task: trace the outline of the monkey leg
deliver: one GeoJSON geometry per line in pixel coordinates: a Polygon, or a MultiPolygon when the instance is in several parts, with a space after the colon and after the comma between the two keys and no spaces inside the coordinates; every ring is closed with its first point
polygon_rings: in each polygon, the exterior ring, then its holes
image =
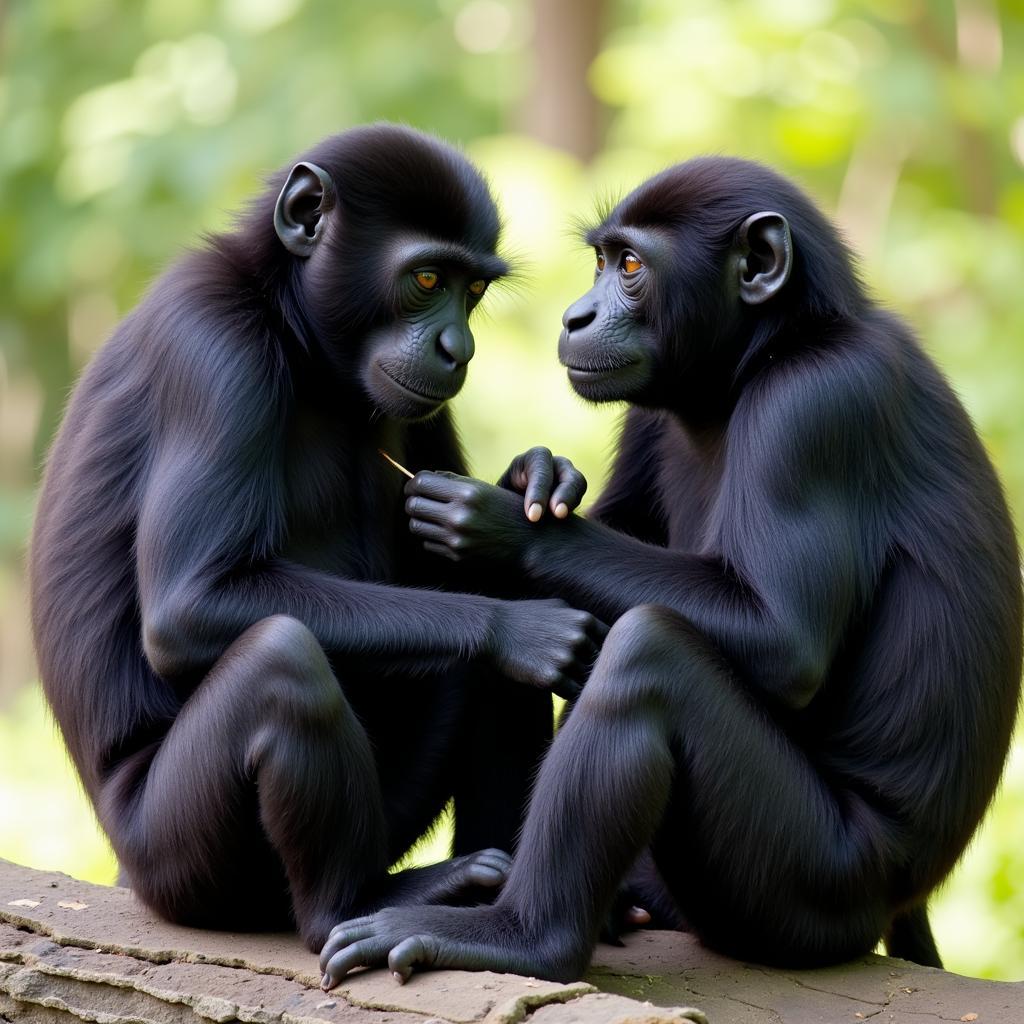
{"type": "Polygon", "coordinates": [[[385,962],[403,979],[417,966],[515,971],[564,981],[581,975],[617,885],[643,848],[652,843],[656,861],[682,911],[698,933],[720,949],[756,959],[796,963],[832,962],[870,950],[885,930],[891,911],[885,900],[886,833],[874,812],[850,793],[834,794],[799,748],[733,677],[717,652],[693,626],[666,608],[643,606],[624,614],[611,630],[595,670],[542,766],[510,878],[495,906],[479,908],[397,908],[344,923],[335,930],[321,957],[329,986],[354,967],[385,962]]]}
{"type": "Polygon", "coordinates": [[[286,616],[272,616],[253,625],[221,657],[188,700],[131,789],[113,774],[101,801],[102,816],[134,889],[144,901],[172,921],[209,927],[259,929],[286,926],[290,913],[311,949],[320,947],[331,925],[353,912],[394,902],[437,901],[472,886],[501,884],[508,870],[508,857],[496,850],[388,877],[388,823],[371,745],[332,672],[322,648],[304,625],[286,616]]]}

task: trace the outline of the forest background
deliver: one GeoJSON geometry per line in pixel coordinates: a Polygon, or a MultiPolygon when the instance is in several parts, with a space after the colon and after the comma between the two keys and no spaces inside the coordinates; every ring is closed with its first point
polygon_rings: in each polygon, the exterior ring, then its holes
{"type": "MultiPolygon", "coordinates": [[[[915,325],[974,417],[1020,517],[1024,510],[1024,267],[1024,2],[1017,0],[393,0],[367,4],[328,0],[0,0],[0,857],[110,883],[116,868],[41,703],[29,636],[24,560],[40,466],[73,379],[160,269],[201,232],[224,227],[265,175],[322,136],[375,118],[407,122],[457,142],[486,170],[504,210],[508,248],[521,268],[515,289],[496,289],[476,330],[478,353],[455,409],[475,472],[493,480],[514,453],[539,442],[571,456],[599,490],[620,410],[585,408],[570,392],[554,356],[561,310],[588,286],[593,260],[573,225],[667,164],[701,153],[726,153],[763,160],[798,178],[837,220],[862,259],[863,275],[876,294],[915,325]]],[[[1024,745],[1019,732],[1002,789],[981,833],[932,908],[940,946],[952,970],[995,978],[1024,978],[1024,745]]]]}

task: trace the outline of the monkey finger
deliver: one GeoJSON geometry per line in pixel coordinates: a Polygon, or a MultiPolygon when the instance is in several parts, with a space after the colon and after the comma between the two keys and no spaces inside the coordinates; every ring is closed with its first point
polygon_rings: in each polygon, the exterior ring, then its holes
{"type": "Polygon", "coordinates": [[[324,971],[320,987],[325,991],[329,991],[337,985],[349,971],[357,967],[372,967],[383,962],[387,954],[387,945],[380,937],[371,937],[356,942],[343,948],[330,959],[324,971]]]}
{"type": "Polygon", "coordinates": [[[548,502],[550,508],[557,518],[565,518],[580,505],[588,486],[586,478],[568,459],[562,456],[557,456],[553,460],[555,478],[557,482],[548,502]]]}
{"type": "Polygon", "coordinates": [[[437,958],[437,940],[431,935],[416,935],[405,939],[392,949],[388,957],[388,965],[393,976],[400,984],[404,984],[411,975],[413,967],[421,965],[432,966],[437,958]]]}
{"type": "Polygon", "coordinates": [[[525,491],[528,481],[528,477],[526,469],[526,462],[529,452],[516,455],[498,481],[498,486],[521,494],[525,491]]]}
{"type": "Polygon", "coordinates": [[[449,546],[453,536],[447,528],[435,523],[412,517],[409,521],[409,531],[416,536],[426,541],[449,546]]]}
{"type": "Polygon", "coordinates": [[[372,916],[341,923],[333,929],[319,956],[319,965],[321,972],[325,972],[328,964],[334,955],[342,949],[355,942],[373,935],[372,916]]]}
{"type": "Polygon", "coordinates": [[[637,906],[632,906],[625,912],[625,921],[628,926],[638,928],[650,923],[652,919],[650,913],[644,908],[637,906]]]}
{"type": "Polygon", "coordinates": [[[524,509],[530,522],[537,522],[542,516],[551,494],[553,479],[553,462],[550,450],[543,447],[535,447],[525,454],[527,482],[524,495],[524,509]]]}
{"type": "Polygon", "coordinates": [[[497,889],[504,885],[508,876],[508,868],[504,866],[499,866],[488,864],[478,860],[471,864],[466,870],[466,879],[468,883],[485,888],[497,889]]]}
{"type": "Polygon", "coordinates": [[[508,871],[512,865],[512,858],[510,854],[504,850],[497,848],[489,848],[479,851],[475,856],[475,860],[480,863],[485,863],[499,870],[508,871]]]}
{"type": "Polygon", "coordinates": [[[404,508],[408,516],[412,519],[443,525],[447,522],[451,512],[451,505],[446,502],[437,501],[418,496],[407,497],[404,508]]]}
{"type": "Polygon", "coordinates": [[[483,886],[496,888],[504,885],[512,866],[512,859],[510,855],[498,849],[487,849],[470,856],[470,861],[467,872],[467,877],[475,884],[483,886]]]}
{"type": "Polygon", "coordinates": [[[408,481],[404,489],[407,497],[418,496],[443,502],[458,500],[465,497],[465,484],[471,483],[470,479],[446,472],[421,471],[408,481]]]}

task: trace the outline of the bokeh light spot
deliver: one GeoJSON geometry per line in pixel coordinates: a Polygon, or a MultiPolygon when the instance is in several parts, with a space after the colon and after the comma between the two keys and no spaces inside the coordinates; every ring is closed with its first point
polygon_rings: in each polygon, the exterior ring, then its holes
{"type": "Polygon", "coordinates": [[[233,27],[241,31],[254,34],[261,33],[284,23],[293,17],[303,5],[303,0],[224,0],[223,9],[225,19],[233,27]]]}
{"type": "Polygon", "coordinates": [[[458,12],[453,23],[453,29],[456,40],[468,53],[489,53],[500,49],[509,39],[513,25],[513,19],[509,8],[498,0],[473,0],[458,12]]]}

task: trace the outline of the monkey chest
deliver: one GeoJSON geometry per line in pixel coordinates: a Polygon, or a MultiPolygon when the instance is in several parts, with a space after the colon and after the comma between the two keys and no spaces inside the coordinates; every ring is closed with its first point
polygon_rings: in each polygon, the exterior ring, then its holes
{"type": "Polygon", "coordinates": [[[388,468],[378,454],[375,461],[365,451],[346,449],[343,445],[311,444],[289,449],[285,475],[283,554],[292,561],[348,578],[384,582],[397,578],[398,554],[405,538],[402,488],[403,478],[395,472],[382,472],[388,468]]]}
{"type": "Polygon", "coordinates": [[[724,464],[717,451],[710,454],[699,452],[687,441],[681,441],[677,436],[675,445],[664,454],[658,484],[661,508],[664,512],[668,547],[675,550],[702,551],[713,545],[715,510],[720,501],[724,464]]]}

